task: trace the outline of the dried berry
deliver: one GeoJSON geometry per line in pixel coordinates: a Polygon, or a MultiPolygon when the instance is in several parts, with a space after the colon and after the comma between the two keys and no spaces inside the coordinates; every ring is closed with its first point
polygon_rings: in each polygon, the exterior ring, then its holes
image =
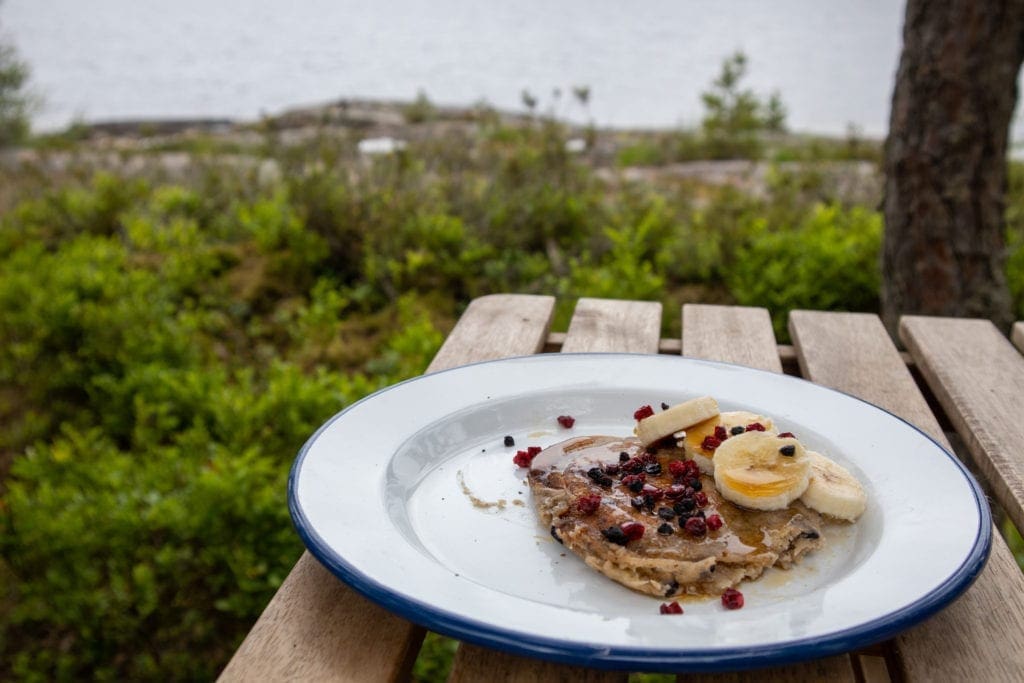
{"type": "Polygon", "coordinates": [[[712,514],[707,517],[705,521],[708,530],[713,531],[720,529],[723,525],[723,521],[721,517],[717,514],[712,514]]]}
{"type": "Polygon", "coordinates": [[[791,432],[784,432],[777,435],[781,438],[795,438],[795,435],[791,432]]]}
{"type": "Polygon", "coordinates": [[[718,448],[721,444],[721,440],[713,436],[709,435],[703,439],[701,445],[702,449],[706,451],[713,451],[718,448]]]}
{"type": "Polygon", "coordinates": [[[620,465],[613,463],[612,464],[608,464],[604,466],[604,472],[609,475],[618,475],[620,471],[620,465]]]}
{"type": "Polygon", "coordinates": [[[602,534],[607,541],[624,546],[628,543],[629,539],[625,532],[618,526],[613,526],[606,529],[602,530],[602,534]]]}
{"type": "Polygon", "coordinates": [[[511,447],[515,445],[515,443],[514,438],[510,435],[506,435],[504,438],[504,446],[509,447],[511,447]]]}
{"type": "Polygon", "coordinates": [[[779,450],[780,454],[784,456],[791,457],[795,455],[796,450],[795,445],[791,444],[783,445],[779,450]]]}
{"type": "Polygon", "coordinates": [[[720,441],[724,441],[728,438],[728,434],[726,428],[721,425],[717,425],[714,430],[714,437],[720,441]]]}
{"type": "Polygon", "coordinates": [[[621,469],[624,471],[635,474],[641,472],[645,462],[639,457],[635,457],[628,460],[621,465],[621,469]]]}
{"type": "Polygon", "coordinates": [[[523,450],[519,450],[513,458],[513,461],[517,466],[525,468],[530,466],[534,456],[523,450]]]}
{"type": "Polygon", "coordinates": [[[572,428],[575,422],[575,418],[567,415],[561,415],[557,417],[557,421],[562,427],[567,429],[572,428]]]}
{"type": "Polygon", "coordinates": [[[673,484],[664,490],[664,494],[666,498],[674,500],[682,497],[686,491],[686,487],[680,484],[673,484]]]}
{"type": "Polygon", "coordinates": [[[741,426],[735,426],[731,428],[730,433],[733,436],[741,434],[745,432],[745,427],[741,426]]]}
{"type": "Polygon", "coordinates": [[[722,594],[721,599],[723,606],[728,609],[738,609],[743,607],[744,603],[744,598],[741,592],[732,588],[728,588],[722,594]]]}
{"type": "Polygon", "coordinates": [[[674,527],[666,522],[661,524],[657,529],[657,533],[664,535],[670,535],[674,533],[674,527]]]}
{"type": "Polygon", "coordinates": [[[620,525],[621,530],[626,536],[628,540],[632,541],[639,540],[644,534],[645,529],[644,525],[637,522],[626,522],[620,525]]]}
{"type": "Polygon", "coordinates": [[[664,402],[661,402],[661,408],[662,410],[666,410],[670,407],[668,403],[664,402]]]}
{"type": "Polygon", "coordinates": [[[668,463],[669,472],[674,477],[684,477],[686,474],[688,469],[684,461],[675,460],[668,463]]]}
{"type": "Polygon", "coordinates": [[[638,510],[642,508],[644,504],[644,500],[642,496],[637,496],[635,497],[631,497],[630,500],[631,505],[638,510]]]}
{"type": "Polygon", "coordinates": [[[673,510],[678,514],[685,514],[693,511],[696,507],[695,501],[691,498],[684,498],[673,505],[673,510]]]}
{"type": "Polygon", "coordinates": [[[603,476],[595,481],[600,487],[608,488],[614,483],[612,478],[607,476],[603,476]]]}
{"type": "Polygon", "coordinates": [[[664,490],[650,484],[644,484],[641,490],[645,497],[649,497],[653,500],[660,500],[664,495],[664,490]]]}
{"type": "Polygon", "coordinates": [[[619,453],[619,461],[620,463],[624,463],[630,460],[630,456],[629,455],[626,451],[623,451],[619,453]]]}
{"type": "Polygon", "coordinates": [[[687,519],[685,523],[685,527],[686,532],[695,537],[703,537],[707,531],[707,526],[706,522],[703,518],[694,516],[687,519]]]}
{"type": "Polygon", "coordinates": [[[663,519],[668,520],[675,519],[676,513],[672,508],[666,507],[660,507],[657,512],[658,516],[663,519]]]}
{"type": "Polygon", "coordinates": [[[764,425],[758,422],[756,422],[746,426],[746,431],[758,431],[763,432],[767,430],[764,425]]]}
{"type": "Polygon", "coordinates": [[[657,461],[652,463],[648,463],[643,466],[643,471],[648,474],[654,476],[660,475],[662,473],[662,469],[661,465],[657,461]]]}
{"type": "Polygon", "coordinates": [[[528,454],[532,457],[536,456],[538,454],[542,451],[542,448],[538,446],[528,446],[527,449],[528,454]]]}
{"type": "Polygon", "coordinates": [[[636,493],[638,493],[642,489],[646,479],[646,475],[642,473],[637,474],[630,474],[622,477],[620,483],[636,493]]]}
{"type": "Polygon", "coordinates": [[[596,466],[591,468],[587,472],[587,476],[592,480],[596,481],[601,478],[605,476],[604,471],[599,467],[596,466]]]}
{"type": "Polygon", "coordinates": [[[694,495],[694,501],[699,509],[707,506],[708,502],[708,498],[705,492],[696,492],[694,495]]]}
{"type": "Polygon", "coordinates": [[[592,514],[597,511],[600,506],[602,499],[600,495],[595,494],[579,496],[576,501],[576,508],[581,514],[586,515],[592,514]]]}
{"type": "Polygon", "coordinates": [[[635,420],[639,421],[648,417],[649,417],[655,413],[650,405],[644,405],[638,409],[634,412],[633,416],[635,420]]]}
{"type": "Polygon", "coordinates": [[[659,610],[660,614],[678,615],[684,613],[681,605],[677,602],[672,602],[668,603],[660,604],[659,610]]]}
{"type": "Polygon", "coordinates": [[[699,479],[695,478],[689,480],[686,482],[687,486],[695,491],[701,491],[703,487],[702,483],[699,479]]]}

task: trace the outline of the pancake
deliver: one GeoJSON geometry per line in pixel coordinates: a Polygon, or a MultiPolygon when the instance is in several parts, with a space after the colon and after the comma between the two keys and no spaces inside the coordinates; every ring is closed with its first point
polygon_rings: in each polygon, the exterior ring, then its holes
{"type": "Polygon", "coordinates": [[[823,543],[821,516],[798,501],[781,510],[761,511],[742,508],[720,497],[712,477],[703,473],[671,439],[646,450],[637,439],[606,436],[572,438],[544,449],[532,462],[528,478],[538,515],[553,537],[597,571],[631,589],[654,596],[717,595],[747,579],[755,579],[771,566],[787,568],[823,543]]]}

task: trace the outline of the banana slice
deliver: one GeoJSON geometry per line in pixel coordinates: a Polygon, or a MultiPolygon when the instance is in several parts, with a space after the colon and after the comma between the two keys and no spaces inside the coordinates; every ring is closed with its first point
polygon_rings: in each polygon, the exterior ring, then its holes
{"type": "Polygon", "coordinates": [[[770,432],[751,431],[729,438],[718,447],[713,458],[715,483],[722,496],[732,502],[745,507],[761,510],[782,510],[803,494],[808,487],[810,476],[810,460],[804,448],[796,438],[781,438],[770,432]]]}
{"type": "Polygon", "coordinates": [[[807,452],[811,472],[809,484],[800,498],[807,506],[821,513],[844,520],[854,521],[865,511],[867,500],[866,493],[857,478],[839,464],[814,451],[807,452]]]}
{"type": "Polygon", "coordinates": [[[638,421],[636,428],[636,433],[641,442],[646,446],[667,436],[718,415],[719,411],[718,404],[714,398],[706,396],[687,401],[676,405],[638,421]]]}
{"type": "Polygon", "coordinates": [[[717,416],[694,425],[686,430],[685,436],[678,445],[684,449],[686,458],[695,460],[703,473],[708,474],[713,474],[714,468],[713,463],[714,449],[710,450],[703,448],[704,439],[709,436],[714,436],[716,427],[721,426],[725,428],[728,436],[734,427],[745,427],[752,424],[758,423],[765,427],[767,431],[775,433],[774,424],[770,418],[747,411],[729,411],[721,413],[717,416]]]}

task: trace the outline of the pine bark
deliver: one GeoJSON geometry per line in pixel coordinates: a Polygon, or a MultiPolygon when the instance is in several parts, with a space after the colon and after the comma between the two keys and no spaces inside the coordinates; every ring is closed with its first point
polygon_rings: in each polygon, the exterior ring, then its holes
{"type": "Polygon", "coordinates": [[[989,318],[1005,330],[1011,321],[1011,302],[1004,271],[1005,255],[1004,217],[1009,129],[1017,99],[1017,78],[1024,55],[1024,0],[907,0],[903,44],[896,80],[885,159],[882,315],[892,332],[902,314],[920,314],[989,318]]]}

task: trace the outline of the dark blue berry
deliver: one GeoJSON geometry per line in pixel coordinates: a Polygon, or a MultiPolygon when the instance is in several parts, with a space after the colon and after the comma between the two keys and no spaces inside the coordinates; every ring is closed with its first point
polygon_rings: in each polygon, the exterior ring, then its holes
{"type": "Polygon", "coordinates": [[[670,520],[674,518],[677,513],[671,508],[666,507],[662,507],[658,509],[658,516],[663,519],[670,520]]]}
{"type": "Polygon", "coordinates": [[[657,533],[665,535],[670,535],[674,533],[674,527],[666,522],[661,524],[657,529],[657,533]]]}
{"type": "Polygon", "coordinates": [[[796,451],[794,444],[788,444],[781,447],[778,451],[784,456],[794,456],[796,451]]]}
{"type": "Polygon", "coordinates": [[[648,474],[655,476],[661,474],[662,470],[660,463],[654,462],[644,465],[643,470],[648,474]]]}
{"type": "Polygon", "coordinates": [[[613,526],[605,529],[601,532],[605,539],[613,543],[624,546],[628,543],[628,537],[619,526],[613,526]]]}
{"type": "Polygon", "coordinates": [[[504,446],[509,447],[514,446],[515,444],[514,438],[510,435],[506,435],[504,438],[504,446]]]}
{"type": "Polygon", "coordinates": [[[737,435],[741,434],[745,432],[745,426],[735,426],[731,428],[730,433],[732,435],[737,435]]]}

